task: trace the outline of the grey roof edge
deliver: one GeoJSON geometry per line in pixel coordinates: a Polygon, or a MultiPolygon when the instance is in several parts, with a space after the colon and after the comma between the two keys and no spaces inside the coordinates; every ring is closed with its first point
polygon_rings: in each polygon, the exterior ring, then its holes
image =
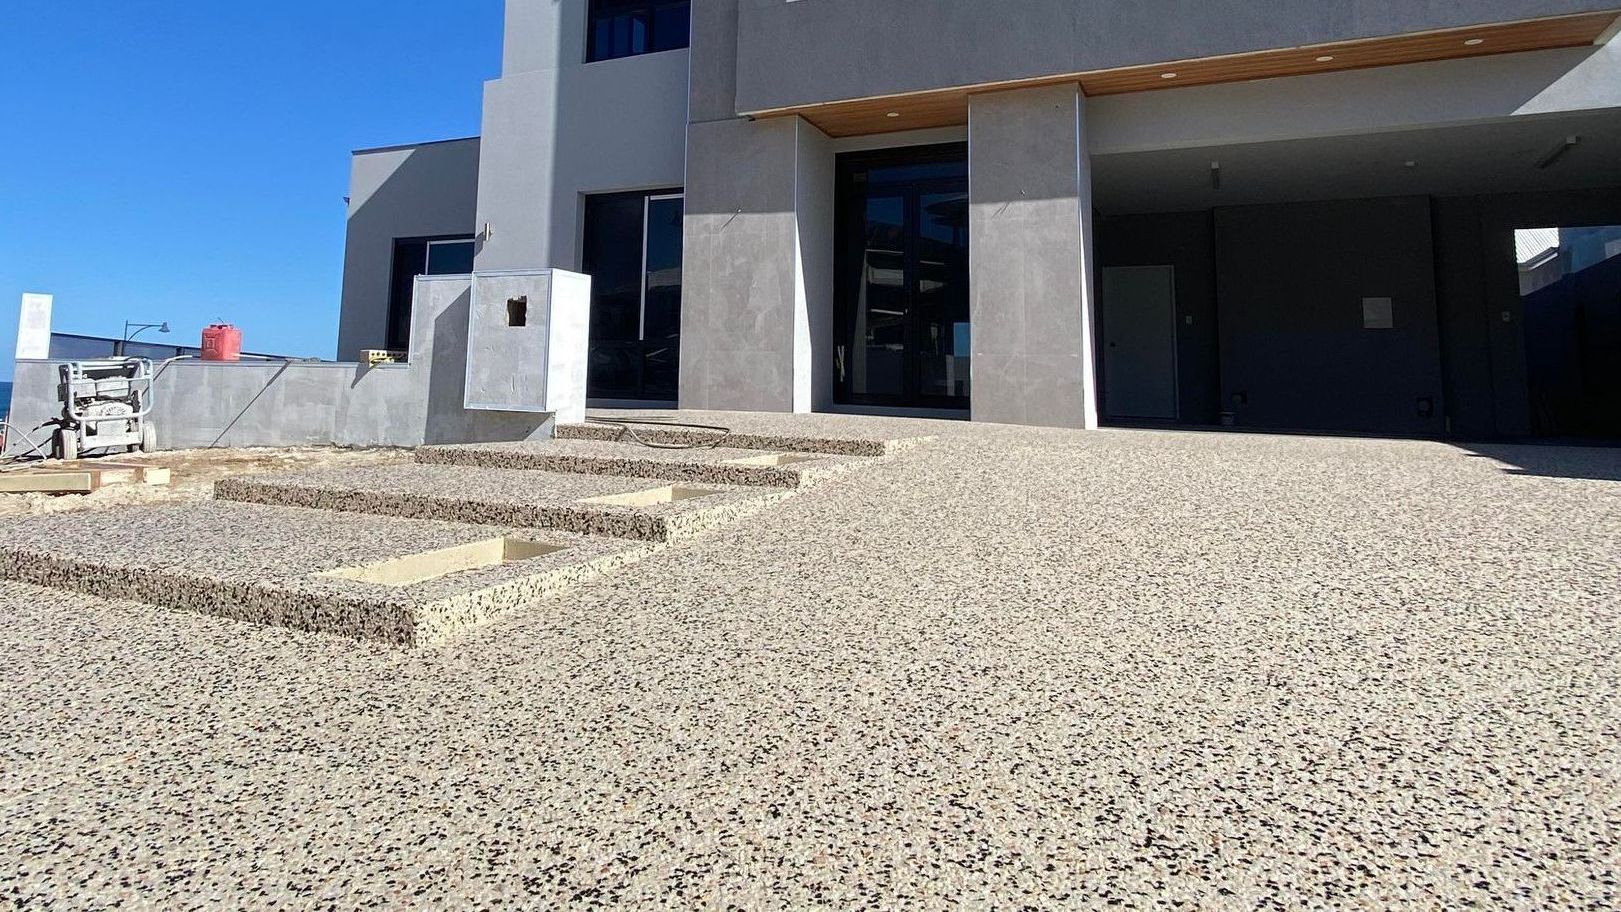
{"type": "Polygon", "coordinates": [[[351,151],[352,155],[370,154],[411,149],[435,145],[480,141],[481,135],[447,139],[389,145],[356,149],[351,151]]]}

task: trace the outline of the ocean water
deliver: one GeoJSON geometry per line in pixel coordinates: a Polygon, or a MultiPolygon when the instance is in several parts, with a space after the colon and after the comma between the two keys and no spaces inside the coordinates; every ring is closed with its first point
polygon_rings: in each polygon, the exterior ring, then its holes
{"type": "Polygon", "coordinates": [[[12,383],[8,381],[0,381],[0,419],[4,419],[8,415],[10,404],[12,387],[12,383]]]}

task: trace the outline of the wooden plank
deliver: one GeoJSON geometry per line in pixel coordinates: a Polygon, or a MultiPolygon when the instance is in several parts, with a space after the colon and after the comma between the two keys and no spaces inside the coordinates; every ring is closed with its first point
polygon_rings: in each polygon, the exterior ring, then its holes
{"type": "Polygon", "coordinates": [[[137,463],[123,463],[98,461],[87,469],[100,473],[102,484],[130,484],[165,485],[171,483],[172,473],[168,467],[148,465],[137,463]]]}
{"type": "Polygon", "coordinates": [[[0,493],[51,493],[55,494],[78,493],[86,494],[94,492],[100,486],[97,473],[89,471],[71,471],[67,472],[0,472],[0,493]]]}
{"type": "Polygon", "coordinates": [[[170,485],[172,478],[172,470],[166,467],[154,466],[142,466],[139,480],[144,484],[152,486],[170,485]]]}

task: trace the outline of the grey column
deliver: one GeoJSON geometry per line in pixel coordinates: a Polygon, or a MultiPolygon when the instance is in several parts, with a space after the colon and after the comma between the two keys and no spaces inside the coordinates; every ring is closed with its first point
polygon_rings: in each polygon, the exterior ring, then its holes
{"type": "Polygon", "coordinates": [[[752,121],[737,117],[735,103],[739,0],[695,0],[692,6],[692,44],[687,127],[680,398],[682,408],[804,412],[832,402],[832,295],[834,158],[829,138],[798,116],[752,121]]]}
{"type": "Polygon", "coordinates": [[[1093,276],[1091,180],[1085,133],[1085,100],[1077,84],[1070,84],[970,96],[970,218],[972,354],[972,418],[977,421],[1087,428],[1098,426],[1093,342],[1093,276]]]}
{"type": "Polygon", "coordinates": [[[688,156],[683,265],[683,304],[680,403],[683,408],[802,412],[825,405],[831,395],[831,343],[833,155],[827,138],[804,120],[794,117],[757,121],[730,119],[688,125],[688,156]]]}

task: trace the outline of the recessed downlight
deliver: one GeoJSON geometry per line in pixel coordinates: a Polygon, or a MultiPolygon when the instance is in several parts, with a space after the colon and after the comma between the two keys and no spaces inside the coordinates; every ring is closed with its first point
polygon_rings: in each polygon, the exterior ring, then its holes
{"type": "Polygon", "coordinates": [[[1179,74],[1175,72],[1165,72],[1167,73],[1162,73],[1160,78],[1168,80],[1177,78],[1179,74]]]}
{"type": "Polygon", "coordinates": [[[888,112],[886,115],[887,118],[897,118],[901,116],[899,112],[888,112]]]}
{"type": "Polygon", "coordinates": [[[1482,45],[1486,42],[1484,38],[1473,38],[1463,41],[1464,45],[1472,47],[1482,45]]]}
{"type": "Polygon", "coordinates": [[[1333,62],[1336,58],[1332,55],[1324,55],[1316,57],[1316,62],[1322,63],[1333,62]]]}

